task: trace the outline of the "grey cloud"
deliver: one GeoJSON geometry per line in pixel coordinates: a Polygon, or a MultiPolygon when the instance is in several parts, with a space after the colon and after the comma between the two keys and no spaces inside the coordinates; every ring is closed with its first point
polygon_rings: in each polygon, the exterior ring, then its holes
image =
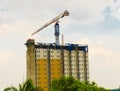
{"type": "MultiPolygon", "coordinates": [[[[97,25],[99,29],[106,30],[107,31],[108,29],[110,33],[111,32],[117,31],[120,27],[120,22],[116,17],[112,16],[112,12],[111,7],[110,8],[109,6],[105,8],[103,12],[104,20],[101,22],[97,24],[99,25],[97,25]]],[[[120,31],[118,31],[118,32],[119,32],[120,31]]]]}
{"type": "Polygon", "coordinates": [[[79,31],[84,34],[86,34],[86,33],[91,35],[96,34],[112,34],[116,33],[119,34],[120,33],[119,28],[120,30],[120,22],[116,17],[112,16],[111,12],[112,14],[111,6],[110,8],[109,6],[105,8],[102,13],[104,18],[103,21],[98,22],[89,24],[87,25],[83,25],[77,24],[79,25],[74,25],[74,29],[77,31],[79,31]],[[84,30],[86,31],[81,31],[84,30]],[[79,30],[80,29],[82,30],[79,30]]]}
{"type": "Polygon", "coordinates": [[[8,12],[9,11],[8,8],[0,8],[0,12],[8,12]]]}

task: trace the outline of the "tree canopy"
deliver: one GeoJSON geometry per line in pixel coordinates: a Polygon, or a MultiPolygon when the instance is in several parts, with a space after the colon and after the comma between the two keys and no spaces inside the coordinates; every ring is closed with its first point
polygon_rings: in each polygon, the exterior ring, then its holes
{"type": "MultiPolygon", "coordinates": [[[[53,80],[51,86],[50,91],[111,91],[109,90],[108,90],[102,87],[98,87],[98,85],[94,82],[90,82],[92,83],[88,82],[81,82],[78,80],[72,77],[73,76],[67,77],[63,76],[63,77],[53,80]]],[[[32,81],[29,79],[27,80],[21,84],[19,84],[19,88],[17,90],[17,88],[12,86],[10,87],[5,88],[4,91],[44,91],[43,89],[39,88],[35,88],[33,85],[32,81]]]]}
{"type": "Polygon", "coordinates": [[[44,91],[40,88],[35,88],[33,85],[33,84],[32,80],[29,79],[27,80],[21,84],[19,84],[19,88],[17,90],[17,88],[12,86],[10,87],[5,88],[4,91],[44,91]]]}
{"type": "Polygon", "coordinates": [[[53,80],[50,91],[111,91],[109,90],[108,90],[102,87],[98,87],[96,83],[94,82],[88,83],[90,82],[80,82],[80,81],[73,78],[72,76],[68,77],[62,76],[64,77],[62,77],[58,79],[53,80]]]}

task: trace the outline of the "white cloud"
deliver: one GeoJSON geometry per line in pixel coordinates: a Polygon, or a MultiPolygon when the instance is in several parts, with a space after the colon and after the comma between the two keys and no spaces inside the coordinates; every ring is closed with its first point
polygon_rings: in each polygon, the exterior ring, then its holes
{"type": "Polygon", "coordinates": [[[82,25],[84,24],[88,24],[98,22],[102,20],[103,19],[102,12],[106,6],[110,5],[112,2],[113,1],[107,0],[89,0],[91,1],[85,0],[80,0],[82,1],[75,0],[71,0],[69,6],[67,7],[73,7],[70,9],[72,21],[71,22],[75,23],[73,24],[79,23],[77,24],[82,24],[82,25]]]}
{"type": "Polygon", "coordinates": [[[41,23],[45,20],[47,21],[51,19],[57,15],[58,14],[62,12],[67,9],[70,13],[70,15],[69,17],[72,24],[74,23],[74,24],[78,23],[79,24],[87,24],[97,22],[102,20],[103,19],[102,16],[102,12],[106,6],[110,5],[112,2],[112,0],[79,0],[81,1],[75,0],[71,0],[67,1],[61,0],[62,1],[54,0],[50,1],[46,0],[42,1],[38,1],[32,2],[32,0],[28,2],[29,1],[24,1],[24,2],[22,1],[16,2],[13,0],[14,3],[11,2],[9,5],[8,3],[9,11],[12,12],[14,17],[12,18],[23,18],[29,21],[30,20],[40,20],[41,22],[41,23]],[[16,16],[14,15],[15,13],[16,15],[16,16]],[[22,8],[21,6],[22,4],[22,8]]]}
{"type": "MultiPolygon", "coordinates": [[[[75,24],[74,25],[78,24],[79,25],[89,24],[101,21],[103,19],[102,16],[102,12],[106,6],[110,5],[112,1],[108,0],[89,0],[91,1],[86,0],[82,0],[78,1],[79,0],[75,0],[63,1],[65,0],[57,1],[58,0],[46,1],[48,0],[40,1],[38,0],[34,2],[31,0],[29,2],[27,1],[21,1],[17,2],[13,0],[11,1],[14,1],[6,4],[6,0],[3,4],[2,2],[2,7],[4,4],[4,8],[7,8],[7,11],[3,12],[0,12],[1,14],[0,19],[1,17],[0,32],[0,37],[5,36],[9,36],[9,34],[15,35],[19,35],[24,32],[27,36],[27,33],[31,34],[34,30],[36,30],[47,22],[61,13],[65,10],[68,9],[69,13],[70,11],[70,16],[68,17],[66,17],[60,21],[63,28],[67,27],[68,29],[69,25],[75,24]],[[22,8],[21,6],[22,4],[22,8]]],[[[49,27],[48,28],[49,30],[49,27]]]]}
{"type": "Polygon", "coordinates": [[[112,14],[110,14],[120,20],[120,0],[117,0],[116,2],[111,5],[112,14]]]}
{"type": "Polygon", "coordinates": [[[0,91],[3,91],[4,88],[14,85],[12,86],[18,86],[18,84],[22,82],[26,78],[24,74],[25,74],[25,63],[24,61],[25,57],[21,56],[20,50],[19,49],[19,54],[17,51],[9,49],[1,49],[0,54],[0,72],[2,73],[0,77],[2,85],[1,83],[0,87],[0,91]]]}
{"type": "Polygon", "coordinates": [[[108,10],[105,12],[107,15],[107,17],[105,18],[111,17],[116,18],[114,19],[120,20],[120,0],[114,0],[111,4],[106,7],[107,8],[104,8],[108,10]]]}
{"type": "Polygon", "coordinates": [[[113,53],[105,48],[104,48],[100,46],[96,47],[91,48],[91,50],[90,51],[92,55],[103,56],[110,57],[108,56],[112,57],[113,55],[113,53]]]}
{"type": "Polygon", "coordinates": [[[2,50],[0,53],[0,60],[1,64],[0,65],[2,65],[8,63],[9,63],[16,58],[17,58],[17,57],[16,53],[11,50],[2,50]]]}

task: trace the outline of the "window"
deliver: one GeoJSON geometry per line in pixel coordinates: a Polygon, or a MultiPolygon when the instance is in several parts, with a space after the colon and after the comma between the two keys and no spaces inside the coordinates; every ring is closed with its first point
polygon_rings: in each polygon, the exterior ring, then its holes
{"type": "Polygon", "coordinates": [[[44,74],[45,75],[47,75],[46,71],[44,74]]]}
{"type": "Polygon", "coordinates": [[[45,53],[46,53],[46,50],[42,51],[45,53]]]}
{"type": "Polygon", "coordinates": [[[47,77],[44,77],[44,79],[47,79],[47,77]]]}
{"type": "Polygon", "coordinates": [[[57,53],[60,53],[58,50],[57,53]]]}
{"type": "Polygon", "coordinates": [[[37,66],[40,66],[40,64],[37,64],[37,66]]]}
{"type": "Polygon", "coordinates": [[[58,75],[61,75],[59,74],[61,73],[57,72],[58,75]]]}
{"type": "Polygon", "coordinates": [[[47,70],[47,68],[42,69],[45,70],[47,70]]]}
{"type": "Polygon", "coordinates": [[[37,70],[40,70],[40,68],[37,68],[37,70]]]}
{"type": "Polygon", "coordinates": [[[46,57],[46,55],[43,56],[46,57]]]}
{"type": "Polygon", "coordinates": [[[40,77],[37,77],[37,79],[40,79],[40,77]]]}
{"type": "Polygon", "coordinates": [[[47,88],[47,86],[44,86],[44,88],[47,88]]]}

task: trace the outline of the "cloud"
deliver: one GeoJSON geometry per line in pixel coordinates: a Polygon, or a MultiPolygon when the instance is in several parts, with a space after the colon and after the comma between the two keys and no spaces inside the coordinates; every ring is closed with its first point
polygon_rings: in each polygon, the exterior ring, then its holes
{"type": "Polygon", "coordinates": [[[113,0],[115,1],[111,4],[105,7],[103,14],[104,12],[104,15],[105,19],[110,17],[114,17],[113,18],[120,21],[120,0],[113,0]]]}
{"type": "Polygon", "coordinates": [[[0,8],[0,12],[4,13],[2,12],[8,12],[8,8],[0,8]]]}
{"type": "Polygon", "coordinates": [[[3,50],[5,51],[1,51],[0,54],[0,60],[1,64],[0,65],[7,63],[8,63],[15,58],[16,54],[16,53],[11,50],[3,50]]]}
{"type": "MultiPolygon", "coordinates": [[[[41,1],[37,0],[34,2],[31,0],[27,1],[17,1],[13,0],[9,3],[6,3],[7,0],[6,0],[1,3],[2,7],[3,8],[7,8],[8,10],[7,12],[1,13],[0,20],[1,18],[0,29],[0,35],[3,36],[9,36],[10,33],[14,35],[15,32],[15,35],[19,35],[24,32],[27,36],[27,33],[31,34],[31,33],[39,28],[47,22],[58,15],[62,12],[67,9],[70,13],[70,16],[60,20],[61,27],[64,27],[63,31],[64,30],[68,30],[68,28],[73,28],[77,27],[73,25],[76,25],[80,27],[84,25],[88,26],[88,24],[90,25],[95,23],[98,22],[102,21],[103,18],[102,13],[102,12],[106,6],[108,6],[113,2],[110,0],[89,0],[91,1],[85,0],[79,0],[81,1],[76,0],[72,0],[66,1],[62,0],[60,1],[56,0],[48,1],[47,0],[41,1]],[[22,8],[21,6],[22,4],[22,8]]],[[[51,28],[50,26],[46,28],[49,30],[54,30],[54,28],[51,28]]],[[[53,26],[52,24],[51,26],[53,26]]]]}
{"type": "Polygon", "coordinates": [[[110,5],[112,1],[110,0],[89,0],[91,1],[85,0],[79,0],[81,1],[75,0],[71,0],[67,1],[61,0],[62,1],[54,0],[50,1],[46,0],[42,1],[37,0],[34,2],[31,0],[29,0],[29,3],[27,0],[25,1],[17,1],[17,2],[13,0],[11,0],[15,3],[10,2],[12,3],[6,4],[6,2],[4,2],[6,7],[8,8],[10,12],[14,13],[16,15],[12,18],[23,18],[29,21],[30,20],[40,20],[41,22],[41,24],[44,20],[48,21],[48,20],[53,18],[54,17],[58,14],[62,12],[67,9],[70,13],[70,15],[69,17],[72,24],[74,23],[77,24],[75,23],[82,24],[87,24],[97,22],[102,20],[102,18],[103,18],[101,13],[106,6],[110,5]],[[21,6],[22,4],[22,8],[21,6]]]}
{"type": "Polygon", "coordinates": [[[120,0],[115,0],[115,1],[111,6],[111,11],[113,12],[110,14],[119,20],[120,20],[120,0]]]}
{"type": "Polygon", "coordinates": [[[110,5],[112,2],[113,1],[108,0],[104,1],[106,0],[95,1],[97,0],[89,0],[91,1],[85,0],[78,1],[74,0],[75,1],[71,0],[70,5],[69,3],[70,7],[73,7],[69,10],[71,11],[71,15],[72,21],[70,22],[73,22],[75,24],[80,24],[84,25],[85,24],[89,24],[101,21],[103,20],[102,12],[106,6],[110,5]],[[71,6],[73,5],[74,7],[71,6]]]}
{"type": "Polygon", "coordinates": [[[120,60],[119,62],[120,57],[116,54],[119,54],[120,49],[118,47],[120,44],[119,42],[118,44],[119,38],[120,40],[119,36],[109,35],[102,35],[104,36],[93,37],[97,39],[92,39],[86,38],[86,41],[90,40],[89,41],[88,43],[89,47],[89,60],[90,66],[89,64],[90,70],[90,75],[91,79],[89,80],[97,82],[100,86],[102,86],[106,88],[116,88],[117,85],[118,87],[119,82],[117,78],[119,78],[120,74],[116,71],[120,70],[119,64],[120,66],[120,60]],[[109,80],[112,79],[114,80],[109,80]],[[114,79],[115,78],[117,79],[114,79]],[[109,84],[110,83],[112,84],[109,84]],[[114,83],[116,84],[113,84],[114,83]]]}
{"type": "MultiPolygon", "coordinates": [[[[89,48],[90,68],[91,69],[90,74],[91,79],[95,77],[96,78],[92,80],[96,80],[99,79],[99,83],[100,82],[104,80],[105,82],[105,78],[100,76],[102,73],[104,77],[106,71],[112,70],[113,71],[107,73],[107,77],[112,74],[114,73],[118,75],[116,70],[120,69],[119,68],[119,64],[120,64],[118,55],[120,51],[119,48],[120,45],[118,41],[119,41],[120,37],[119,36],[119,12],[119,8],[116,8],[120,5],[116,5],[118,1],[116,0],[116,4],[113,3],[113,0],[34,0],[36,1],[30,0],[19,1],[13,0],[2,0],[0,4],[0,39],[1,43],[0,58],[1,64],[3,68],[0,69],[4,74],[3,73],[1,77],[5,80],[0,81],[3,83],[4,82],[10,84],[14,81],[9,79],[14,78],[15,84],[17,79],[18,83],[20,79],[23,75],[23,71],[25,70],[25,48],[24,43],[31,33],[39,28],[47,22],[61,13],[66,9],[70,12],[70,16],[61,19],[60,22],[60,33],[64,33],[65,37],[65,42],[67,41],[69,44],[72,40],[72,43],[87,44],[88,44],[89,48]],[[9,78],[5,77],[9,75],[9,78]],[[15,73],[16,74],[11,74],[11,73],[15,73]],[[10,69],[6,68],[9,67],[10,69]],[[116,32],[116,34],[113,33],[116,32]],[[4,63],[4,68],[3,66],[4,63]],[[12,81],[10,82],[7,81],[12,81]]],[[[50,26],[46,28],[35,36],[31,36],[40,42],[49,42],[54,41],[54,25],[50,25],[50,26]]],[[[113,82],[108,82],[111,83],[113,82]]]]}
{"type": "Polygon", "coordinates": [[[12,85],[14,86],[18,86],[17,84],[21,83],[24,79],[25,81],[24,77],[25,79],[25,65],[24,58],[26,57],[22,56],[20,55],[22,55],[20,49],[18,53],[18,49],[17,51],[9,49],[1,49],[0,52],[0,72],[2,73],[0,77],[2,85],[1,83],[0,88],[0,90],[3,91],[3,89],[12,85]]]}

